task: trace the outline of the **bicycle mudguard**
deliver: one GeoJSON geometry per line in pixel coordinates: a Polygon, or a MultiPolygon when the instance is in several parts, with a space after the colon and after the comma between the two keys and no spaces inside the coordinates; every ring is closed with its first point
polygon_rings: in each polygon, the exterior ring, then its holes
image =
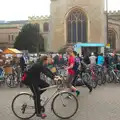
{"type": "Polygon", "coordinates": [[[24,92],[20,92],[20,94],[25,94],[23,93],[27,94],[31,94],[32,93],[24,92]]]}

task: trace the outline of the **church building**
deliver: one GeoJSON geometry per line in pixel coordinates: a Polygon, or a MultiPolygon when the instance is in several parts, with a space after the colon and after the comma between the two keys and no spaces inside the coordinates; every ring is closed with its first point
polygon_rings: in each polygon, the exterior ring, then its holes
{"type": "Polygon", "coordinates": [[[49,45],[49,50],[52,51],[57,51],[61,48],[66,45],[72,45],[78,43],[98,43],[107,44],[106,35],[107,31],[106,26],[106,16],[104,6],[104,0],[51,0],[50,11],[50,18],[49,25],[50,23],[49,41],[48,39],[49,45]]]}

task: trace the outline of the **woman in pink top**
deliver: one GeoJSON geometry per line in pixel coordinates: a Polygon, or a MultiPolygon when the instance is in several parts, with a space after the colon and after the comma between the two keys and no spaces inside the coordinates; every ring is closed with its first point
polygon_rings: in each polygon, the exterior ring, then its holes
{"type": "Polygon", "coordinates": [[[73,86],[72,87],[72,82],[75,76],[75,71],[73,69],[75,62],[75,58],[72,48],[68,48],[67,50],[68,58],[68,67],[66,69],[68,72],[66,83],[67,83],[67,87],[71,89],[72,91],[76,92],[77,96],[81,93],[73,86]]]}

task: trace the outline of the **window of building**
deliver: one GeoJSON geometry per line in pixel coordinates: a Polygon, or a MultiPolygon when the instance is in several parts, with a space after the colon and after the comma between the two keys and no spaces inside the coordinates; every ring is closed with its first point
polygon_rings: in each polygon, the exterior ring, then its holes
{"type": "Polygon", "coordinates": [[[43,25],[43,30],[44,32],[48,32],[49,30],[49,23],[47,22],[46,21],[43,25]]]}
{"type": "Polygon", "coordinates": [[[8,40],[10,43],[11,39],[11,36],[9,34],[8,36],[8,40]]]}
{"type": "Polygon", "coordinates": [[[108,43],[110,44],[111,48],[111,49],[115,49],[116,47],[116,34],[114,30],[109,30],[108,33],[108,43]]]}
{"type": "Polygon", "coordinates": [[[87,42],[87,18],[84,12],[80,10],[76,10],[72,11],[68,16],[67,21],[67,42],[70,43],[75,43],[80,42],[84,43],[87,42]]]}
{"type": "Polygon", "coordinates": [[[12,41],[14,41],[14,35],[11,35],[12,41]]]}

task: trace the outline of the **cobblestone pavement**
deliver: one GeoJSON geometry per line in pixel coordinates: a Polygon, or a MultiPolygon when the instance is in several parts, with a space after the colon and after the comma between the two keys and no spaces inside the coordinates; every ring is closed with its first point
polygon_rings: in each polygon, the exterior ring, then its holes
{"type": "MultiPolygon", "coordinates": [[[[88,93],[88,89],[83,87],[79,87],[79,88],[81,92],[80,96],[78,97],[79,101],[79,109],[77,113],[73,118],[69,119],[70,120],[120,120],[120,85],[114,84],[109,84],[111,85],[107,85],[99,87],[90,94],[88,93]]],[[[7,88],[0,88],[0,120],[18,120],[13,114],[11,110],[11,104],[12,100],[16,94],[22,91],[29,91],[28,89],[24,88],[20,89],[20,88],[13,89],[7,88]]],[[[48,104],[47,110],[46,112],[48,116],[46,119],[47,120],[61,120],[55,116],[52,112],[48,104]]],[[[32,120],[40,120],[40,118],[34,117],[33,116],[32,120]]],[[[48,94],[52,91],[49,91],[44,94],[50,95],[48,94]]]]}

